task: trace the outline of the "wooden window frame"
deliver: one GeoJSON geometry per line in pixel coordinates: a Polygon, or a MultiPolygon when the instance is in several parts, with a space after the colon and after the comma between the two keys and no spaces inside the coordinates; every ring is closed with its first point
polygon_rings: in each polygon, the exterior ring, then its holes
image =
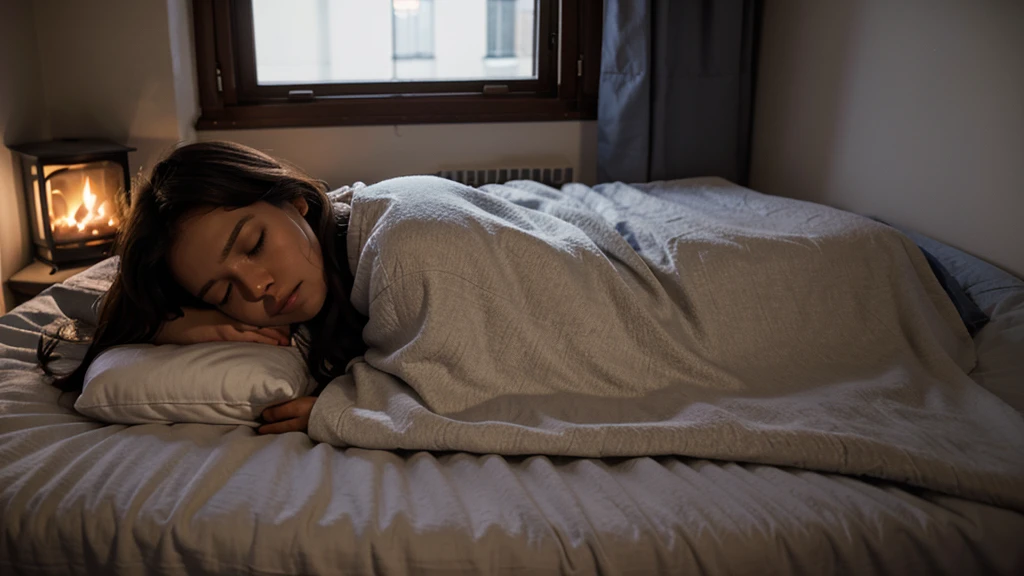
{"type": "Polygon", "coordinates": [[[596,119],[603,3],[598,0],[537,0],[549,9],[540,11],[537,79],[508,81],[436,82],[407,82],[262,86],[256,84],[251,0],[193,0],[194,35],[201,114],[195,127],[201,130],[346,125],[543,121],[596,119]]]}

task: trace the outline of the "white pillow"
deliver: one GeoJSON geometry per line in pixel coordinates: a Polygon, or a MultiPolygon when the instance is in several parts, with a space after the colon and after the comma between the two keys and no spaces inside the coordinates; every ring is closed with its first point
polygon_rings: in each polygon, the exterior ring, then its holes
{"type": "Polygon", "coordinates": [[[293,347],[281,347],[264,344],[219,342],[184,346],[143,344],[114,347],[100,354],[86,372],[83,392],[75,404],[75,409],[85,415],[104,422],[127,424],[185,422],[258,426],[257,420],[266,407],[311,393],[317,387],[299,351],[293,347]]]}

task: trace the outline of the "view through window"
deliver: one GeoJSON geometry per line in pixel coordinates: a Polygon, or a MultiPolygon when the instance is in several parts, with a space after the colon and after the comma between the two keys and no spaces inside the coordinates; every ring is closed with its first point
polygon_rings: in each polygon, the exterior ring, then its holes
{"type": "Polygon", "coordinates": [[[412,81],[512,80],[537,78],[537,0],[252,0],[257,82],[262,85],[412,81]]]}

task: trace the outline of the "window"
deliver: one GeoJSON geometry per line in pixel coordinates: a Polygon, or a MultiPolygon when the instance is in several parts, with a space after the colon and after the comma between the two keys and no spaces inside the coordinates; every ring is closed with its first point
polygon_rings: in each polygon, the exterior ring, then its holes
{"type": "Polygon", "coordinates": [[[437,68],[435,61],[434,28],[434,0],[393,0],[392,5],[393,56],[393,68],[392,80],[412,80],[436,78],[437,68]]]}
{"type": "Polygon", "coordinates": [[[345,124],[557,120],[595,117],[600,45],[601,3],[573,0],[193,0],[198,77],[202,114],[196,127],[202,129],[345,124]]]}
{"type": "Polygon", "coordinates": [[[515,57],[516,0],[487,0],[487,57],[492,58],[506,58],[515,57]]]}
{"type": "Polygon", "coordinates": [[[393,40],[394,59],[434,59],[434,19],[433,0],[394,0],[392,4],[393,40]]]}

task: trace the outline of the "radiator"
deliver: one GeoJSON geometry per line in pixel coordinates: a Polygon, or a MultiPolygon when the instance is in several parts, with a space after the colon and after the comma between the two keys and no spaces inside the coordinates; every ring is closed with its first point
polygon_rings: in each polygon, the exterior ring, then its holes
{"type": "Polygon", "coordinates": [[[434,175],[471,186],[478,186],[486,184],[499,184],[514,180],[533,180],[554,187],[559,187],[563,184],[574,181],[574,168],[570,166],[562,167],[548,167],[492,168],[445,170],[439,171],[434,175]]]}

